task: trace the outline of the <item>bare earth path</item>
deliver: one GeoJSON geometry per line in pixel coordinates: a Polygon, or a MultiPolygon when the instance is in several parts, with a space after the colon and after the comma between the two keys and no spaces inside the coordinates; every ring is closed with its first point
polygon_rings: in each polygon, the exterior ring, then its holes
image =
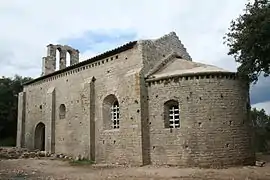
{"type": "Polygon", "coordinates": [[[171,180],[181,179],[185,180],[198,179],[198,180],[205,179],[228,180],[265,180],[270,179],[270,165],[269,161],[264,167],[257,167],[253,166],[224,169],[208,169],[188,168],[166,167],[155,167],[151,166],[139,167],[107,167],[99,165],[77,166],[72,166],[66,161],[42,159],[23,159],[3,160],[0,160],[0,179],[3,180],[42,180],[54,180],[52,179],[62,180],[66,179],[71,180],[101,180],[105,179],[122,180],[171,180]]]}

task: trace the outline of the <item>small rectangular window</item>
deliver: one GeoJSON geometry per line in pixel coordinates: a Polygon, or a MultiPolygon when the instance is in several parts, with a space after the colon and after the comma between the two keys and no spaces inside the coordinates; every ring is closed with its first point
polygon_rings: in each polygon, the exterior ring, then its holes
{"type": "Polygon", "coordinates": [[[112,125],[114,129],[118,129],[119,127],[119,115],[120,117],[119,113],[120,115],[119,110],[119,106],[118,101],[116,101],[111,108],[111,115],[112,125]]]}
{"type": "Polygon", "coordinates": [[[170,128],[179,128],[180,126],[179,111],[179,110],[178,106],[171,106],[169,110],[169,124],[170,128]]]}

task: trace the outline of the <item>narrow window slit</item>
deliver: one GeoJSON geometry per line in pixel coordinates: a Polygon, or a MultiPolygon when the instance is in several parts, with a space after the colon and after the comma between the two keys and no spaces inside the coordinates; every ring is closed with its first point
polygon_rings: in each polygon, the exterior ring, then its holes
{"type": "Polygon", "coordinates": [[[111,115],[112,125],[114,129],[119,129],[119,113],[120,115],[119,110],[119,104],[117,100],[112,106],[111,109],[111,115]]]}

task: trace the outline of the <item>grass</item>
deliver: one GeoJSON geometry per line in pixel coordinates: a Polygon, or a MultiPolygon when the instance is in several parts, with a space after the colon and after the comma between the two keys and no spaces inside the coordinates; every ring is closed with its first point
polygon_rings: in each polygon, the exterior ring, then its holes
{"type": "Polygon", "coordinates": [[[94,164],[94,161],[85,159],[81,160],[72,160],[68,163],[70,163],[70,165],[77,166],[86,166],[94,164]]]}

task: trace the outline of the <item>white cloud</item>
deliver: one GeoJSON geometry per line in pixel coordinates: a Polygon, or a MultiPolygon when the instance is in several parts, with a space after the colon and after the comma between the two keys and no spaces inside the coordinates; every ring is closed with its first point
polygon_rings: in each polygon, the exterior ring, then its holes
{"type": "MultiPolygon", "coordinates": [[[[107,0],[96,1],[92,0],[79,0],[72,2],[61,0],[56,1],[52,0],[41,1],[31,0],[10,0],[10,1],[0,1],[0,20],[1,24],[0,33],[0,75],[11,76],[16,73],[25,76],[39,76],[41,71],[41,59],[46,53],[45,46],[50,43],[55,43],[61,39],[80,36],[85,32],[90,30],[95,31],[105,31],[109,32],[114,29],[129,30],[131,29],[137,33],[139,38],[155,38],[171,31],[175,31],[187,48],[194,60],[217,65],[230,70],[235,70],[235,64],[232,58],[226,56],[227,49],[222,43],[222,38],[232,19],[237,17],[244,7],[246,0],[230,0],[222,1],[210,0],[206,1],[188,0],[146,0],[138,0],[134,1],[118,0],[111,1],[107,0]]],[[[88,55],[96,54],[89,49],[88,55]]]]}
{"type": "Polygon", "coordinates": [[[264,109],[267,114],[270,115],[270,101],[266,101],[268,102],[263,102],[252,105],[253,108],[262,109],[264,109]]]}

